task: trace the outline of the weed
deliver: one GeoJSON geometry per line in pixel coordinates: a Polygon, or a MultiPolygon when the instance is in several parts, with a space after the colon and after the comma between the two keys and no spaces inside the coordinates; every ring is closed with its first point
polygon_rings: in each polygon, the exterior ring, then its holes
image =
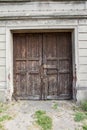
{"type": "Polygon", "coordinates": [[[85,114],[81,112],[77,112],[75,115],[74,120],[77,122],[81,121],[85,119],[86,119],[86,115],[85,114]]]}
{"type": "Polygon", "coordinates": [[[74,105],[73,108],[72,106],[73,111],[80,111],[81,110],[79,106],[74,105]]]}
{"type": "Polygon", "coordinates": [[[52,119],[48,116],[47,116],[45,111],[42,111],[40,110],[35,112],[36,122],[42,129],[43,130],[51,130],[52,128],[52,119]]]}
{"type": "Polygon", "coordinates": [[[83,111],[87,111],[87,101],[86,101],[82,103],[81,104],[81,108],[83,111]]]}
{"type": "Polygon", "coordinates": [[[56,103],[55,103],[52,108],[55,109],[59,108],[58,107],[58,104],[56,103]]]}
{"type": "Polygon", "coordinates": [[[83,124],[85,125],[82,126],[83,130],[87,130],[87,125],[83,124]]]}
{"type": "Polygon", "coordinates": [[[4,116],[0,117],[0,122],[1,122],[12,119],[13,118],[7,115],[2,115],[4,116]]]}
{"type": "Polygon", "coordinates": [[[8,106],[2,103],[0,103],[0,113],[5,112],[8,108],[8,106]]]}
{"type": "Polygon", "coordinates": [[[0,107],[0,113],[5,112],[7,109],[8,108],[0,107]]]}
{"type": "Polygon", "coordinates": [[[35,116],[38,118],[43,115],[47,113],[46,112],[41,110],[39,110],[35,112],[35,116]]]}
{"type": "Polygon", "coordinates": [[[1,123],[0,126],[0,130],[5,130],[3,125],[1,123]]]}

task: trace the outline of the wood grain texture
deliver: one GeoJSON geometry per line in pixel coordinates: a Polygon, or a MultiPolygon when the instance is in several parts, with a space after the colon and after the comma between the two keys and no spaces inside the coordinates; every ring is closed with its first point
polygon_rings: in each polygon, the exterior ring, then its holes
{"type": "Polygon", "coordinates": [[[14,34],[14,94],[21,99],[68,99],[72,97],[72,54],[71,37],[71,33],[66,33],[61,32],[57,33],[42,33],[22,34],[14,34]]]}

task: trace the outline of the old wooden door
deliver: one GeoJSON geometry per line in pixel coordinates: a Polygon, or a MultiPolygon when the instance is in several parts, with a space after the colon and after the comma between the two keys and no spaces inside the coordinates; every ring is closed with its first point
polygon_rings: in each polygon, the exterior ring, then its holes
{"type": "Polygon", "coordinates": [[[42,33],[22,34],[14,34],[14,93],[18,98],[23,99],[67,99],[71,98],[72,94],[72,54],[71,37],[71,33],[63,33],[57,32],[59,33],[42,33]]]}
{"type": "Polygon", "coordinates": [[[20,99],[40,99],[41,89],[40,91],[41,80],[39,71],[42,61],[42,35],[40,34],[14,34],[14,94],[20,99]]]}
{"type": "Polygon", "coordinates": [[[56,33],[47,33],[43,35],[43,57],[44,75],[44,92],[43,92],[45,100],[46,99],[70,99],[72,96],[72,50],[71,37],[71,33],[65,32],[66,33],[60,32],[56,33]]]}

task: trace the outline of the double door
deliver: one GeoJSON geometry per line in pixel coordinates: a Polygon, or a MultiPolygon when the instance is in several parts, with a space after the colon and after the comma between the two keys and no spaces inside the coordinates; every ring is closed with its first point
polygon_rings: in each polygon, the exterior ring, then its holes
{"type": "Polygon", "coordinates": [[[14,62],[14,93],[17,98],[22,99],[70,99],[72,96],[72,52],[71,33],[69,32],[64,32],[66,33],[60,32],[56,32],[54,33],[32,33],[14,34],[13,37],[13,42],[14,62]]]}

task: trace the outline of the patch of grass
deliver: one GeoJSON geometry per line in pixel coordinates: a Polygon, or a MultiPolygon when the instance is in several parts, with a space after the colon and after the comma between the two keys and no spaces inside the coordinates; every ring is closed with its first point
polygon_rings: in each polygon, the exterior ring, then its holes
{"type": "Polygon", "coordinates": [[[8,106],[6,104],[0,103],[0,113],[5,112],[8,108],[8,106]]]}
{"type": "Polygon", "coordinates": [[[48,116],[47,116],[45,111],[42,111],[40,110],[35,112],[36,122],[42,129],[43,130],[51,130],[52,128],[52,119],[48,116]]]}
{"type": "Polygon", "coordinates": [[[81,104],[81,108],[83,111],[87,111],[87,101],[86,101],[82,103],[81,104]]]}
{"type": "Polygon", "coordinates": [[[38,119],[41,115],[42,117],[45,113],[46,115],[46,112],[41,110],[39,110],[35,112],[35,115],[38,119]]]}
{"type": "Polygon", "coordinates": [[[73,105],[72,109],[74,110],[72,111],[80,111],[81,109],[79,106],[73,105]]]}
{"type": "Polygon", "coordinates": [[[56,103],[54,104],[53,104],[52,108],[54,109],[58,109],[58,104],[56,103]]]}
{"type": "Polygon", "coordinates": [[[77,122],[79,122],[85,119],[86,119],[86,115],[85,114],[81,112],[77,112],[75,115],[74,120],[77,122]]]}
{"type": "Polygon", "coordinates": [[[42,116],[38,118],[37,122],[43,129],[44,130],[51,130],[52,126],[52,119],[49,117],[45,115],[46,116],[42,116]]]}
{"type": "Polygon", "coordinates": [[[5,112],[7,109],[8,108],[0,107],[0,113],[5,112]]]}
{"type": "Polygon", "coordinates": [[[1,124],[0,125],[0,130],[5,130],[4,126],[1,124]]]}
{"type": "Polygon", "coordinates": [[[13,118],[8,115],[2,115],[4,116],[0,117],[0,122],[6,121],[7,120],[11,120],[13,118]]]}
{"type": "Polygon", "coordinates": [[[87,130],[87,125],[83,124],[85,125],[82,126],[83,130],[87,130]]]}

